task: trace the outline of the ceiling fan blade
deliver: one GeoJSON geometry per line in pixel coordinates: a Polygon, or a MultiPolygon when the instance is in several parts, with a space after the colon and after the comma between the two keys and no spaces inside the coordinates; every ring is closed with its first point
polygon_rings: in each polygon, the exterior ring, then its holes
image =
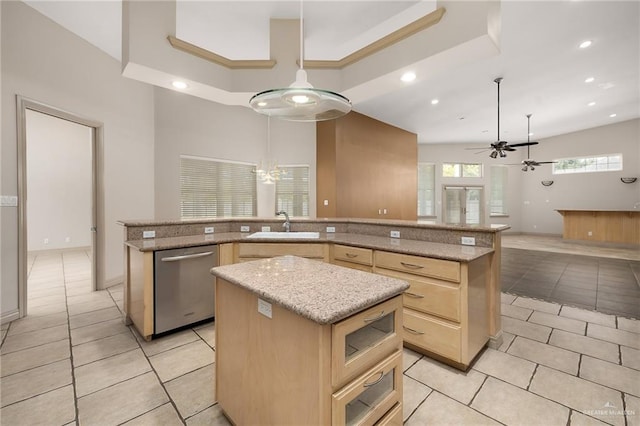
{"type": "Polygon", "coordinates": [[[535,163],[539,165],[542,164],[549,164],[558,163],[555,161],[543,161],[539,162],[537,162],[535,163]]]}
{"type": "Polygon", "coordinates": [[[540,142],[534,141],[530,141],[532,142],[527,142],[514,144],[510,144],[507,146],[511,147],[528,146],[532,145],[536,145],[540,142]]]}
{"type": "Polygon", "coordinates": [[[506,151],[512,152],[516,150],[515,149],[512,145],[508,145],[504,147],[503,150],[506,151]]]}

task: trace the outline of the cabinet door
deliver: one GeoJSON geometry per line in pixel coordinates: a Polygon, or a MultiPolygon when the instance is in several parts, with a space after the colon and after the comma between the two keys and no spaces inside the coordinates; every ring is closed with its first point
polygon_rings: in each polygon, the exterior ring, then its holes
{"type": "Polygon", "coordinates": [[[460,326],[448,323],[442,320],[422,314],[405,307],[403,321],[404,341],[411,344],[450,359],[456,362],[462,362],[461,347],[461,341],[462,335],[460,326]]]}
{"type": "Polygon", "coordinates": [[[389,410],[402,400],[402,351],[397,351],[359,377],[332,396],[332,425],[372,425],[382,419],[389,410]]]}
{"type": "Polygon", "coordinates": [[[402,318],[402,296],[397,296],[392,299],[374,306],[337,323],[332,326],[332,383],[334,390],[369,368],[379,360],[400,348],[402,344],[402,334],[401,330],[402,318]]]}

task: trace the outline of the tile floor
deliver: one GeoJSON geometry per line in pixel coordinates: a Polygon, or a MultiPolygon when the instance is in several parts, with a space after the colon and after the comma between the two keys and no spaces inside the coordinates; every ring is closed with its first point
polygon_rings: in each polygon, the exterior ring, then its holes
{"type": "MultiPolygon", "coordinates": [[[[85,251],[39,254],[30,261],[29,292],[29,316],[2,326],[0,353],[0,423],[4,425],[219,425],[228,425],[213,398],[215,332],[213,322],[166,336],[151,342],[142,341],[133,330],[121,323],[122,286],[117,286],[98,292],[89,292],[88,257],[85,251]]],[[[504,344],[497,350],[485,349],[467,372],[458,371],[409,350],[404,350],[404,418],[407,425],[443,424],[456,425],[502,424],[509,425],[640,425],[640,321],[502,293],[504,344]]]]}

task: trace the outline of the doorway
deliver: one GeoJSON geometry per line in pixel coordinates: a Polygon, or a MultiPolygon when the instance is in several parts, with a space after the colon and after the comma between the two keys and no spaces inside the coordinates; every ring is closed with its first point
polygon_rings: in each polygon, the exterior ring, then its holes
{"type": "Polygon", "coordinates": [[[29,252],[68,254],[81,253],[90,265],[84,285],[93,291],[100,287],[100,277],[103,241],[101,233],[103,218],[99,205],[102,199],[101,181],[102,124],[92,120],[34,101],[17,97],[18,132],[18,188],[19,200],[18,205],[19,223],[18,240],[19,294],[19,314],[21,318],[28,314],[28,274],[34,258],[29,252]]]}
{"type": "Polygon", "coordinates": [[[477,225],[484,223],[484,188],[481,186],[443,186],[443,221],[448,224],[454,224],[477,225]]]}

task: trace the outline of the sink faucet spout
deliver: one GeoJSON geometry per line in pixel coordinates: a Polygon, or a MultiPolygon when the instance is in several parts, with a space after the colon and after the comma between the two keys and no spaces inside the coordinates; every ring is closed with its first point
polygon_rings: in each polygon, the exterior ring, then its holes
{"type": "Polygon", "coordinates": [[[288,214],[283,209],[282,211],[278,211],[276,212],[276,216],[280,215],[284,215],[286,219],[285,218],[285,222],[282,225],[286,232],[290,232],[290,219],[288,214]]]}

